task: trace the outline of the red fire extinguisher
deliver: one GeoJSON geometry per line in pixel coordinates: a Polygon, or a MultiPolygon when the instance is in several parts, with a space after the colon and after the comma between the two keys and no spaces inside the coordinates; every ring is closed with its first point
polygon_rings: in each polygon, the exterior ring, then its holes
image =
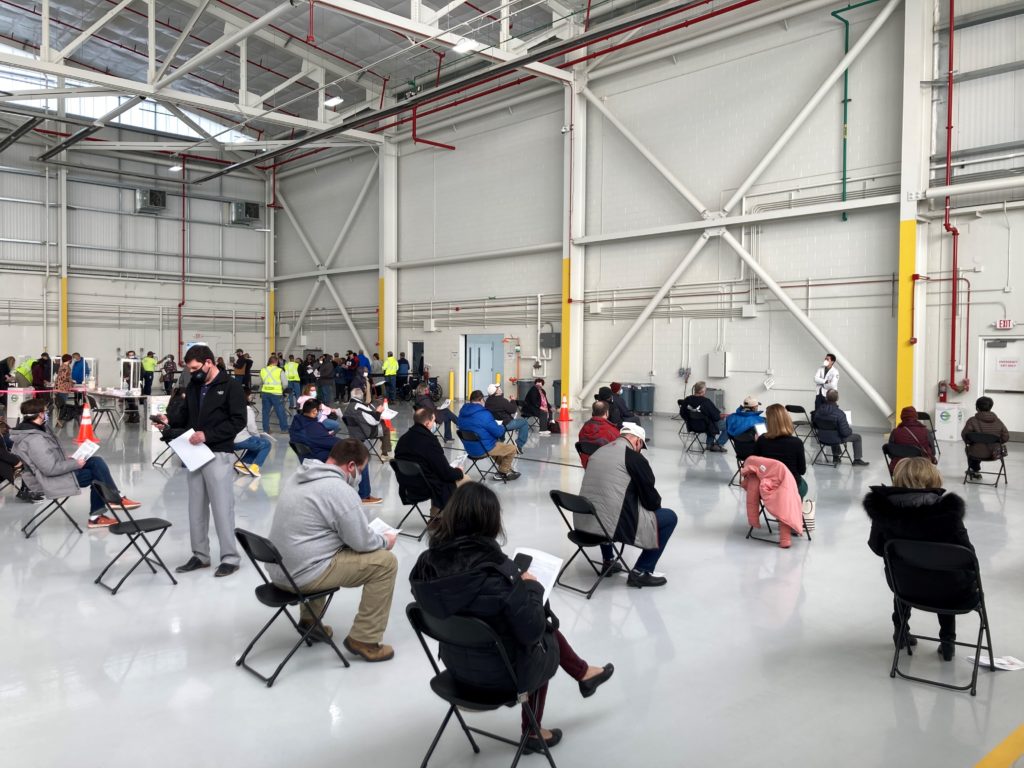
{"type": "Polygon", "coordinates": [[[946,381],[940,381],[938,384],[938,401],[941,403],[947,403],[947,395],[948,389],[946,381]]]}

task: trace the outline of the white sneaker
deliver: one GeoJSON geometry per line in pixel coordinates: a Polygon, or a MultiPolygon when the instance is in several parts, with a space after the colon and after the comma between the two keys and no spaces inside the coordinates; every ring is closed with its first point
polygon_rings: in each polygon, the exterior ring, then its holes
{"type": "Polygon", "coordinates": [[[540,436],[550,436],[551,432],[547,430],[542,430],[544,431],[539,431],[538,434],[540,436]]]}

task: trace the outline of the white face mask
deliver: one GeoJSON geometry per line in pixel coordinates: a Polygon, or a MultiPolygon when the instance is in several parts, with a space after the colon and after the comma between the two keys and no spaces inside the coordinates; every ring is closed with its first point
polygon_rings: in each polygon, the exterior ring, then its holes
{"type": "Polygon", "coordinates": [[[358,489],[361,479],[361,473],[357,468],[354,473],[355,474],[350,475],[347,473],[345,473],[347,483],[354,489],[358,489]]]}
{"type": "Polygon", "coordinates": [[[313,398],[317,398],[317,393],[315,389],[311,389],[309,393],[309,397],[313,398]]]}

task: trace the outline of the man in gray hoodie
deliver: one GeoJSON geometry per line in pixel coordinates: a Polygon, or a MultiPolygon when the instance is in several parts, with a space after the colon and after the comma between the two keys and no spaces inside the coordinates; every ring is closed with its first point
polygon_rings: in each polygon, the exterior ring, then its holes
{"type": "MultiPolygon", "coordinates": [[[[281,554],[284,564],[303,593],[338,587],[363,587],[360,606],[344,645],[350,652],[372,662],[385,661],[394,657],[393,647],[381,643],[389,617],[397,571],[397,560],[391,552],[396,540],[396,533],[377,534],[370,529],[357,490],[361,473],[365,471],[369,456],[367,449],[360,441],[350,438],[336,442],[325,463],[308,458],[287,481],[281,490],[269,536],[281,554]]],[[[274,583],[283,589],[289,589],[282,571],[272,564],[267,568],[274,583]]],[[[305,631],[315,622],[303,605],[299,624],[305,631]]],[[[323,600],[311,601],[314,610],[323,615],[323,600]]],[[[325,625],[327,635],[333,637],[332,629],[325,625]]],[[[316,629],[311,636],[318,640],[316,629]]]]}

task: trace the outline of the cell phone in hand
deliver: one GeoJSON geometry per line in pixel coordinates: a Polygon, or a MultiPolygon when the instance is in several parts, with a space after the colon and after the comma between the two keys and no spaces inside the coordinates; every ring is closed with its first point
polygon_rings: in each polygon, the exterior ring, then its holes
{"type": "Polygon", "coordinates": [[[524,553],[518,553],[513,560],[514,564],[519,568],[520,572],[527,572],[532,562],[532,556],[524,553]]]}
{"type": "Polygon", "coordinates": [[[150,415],[149,418],[150,421],[156,424],[164,424],[162,417],[158,415],[150,415]]]}

